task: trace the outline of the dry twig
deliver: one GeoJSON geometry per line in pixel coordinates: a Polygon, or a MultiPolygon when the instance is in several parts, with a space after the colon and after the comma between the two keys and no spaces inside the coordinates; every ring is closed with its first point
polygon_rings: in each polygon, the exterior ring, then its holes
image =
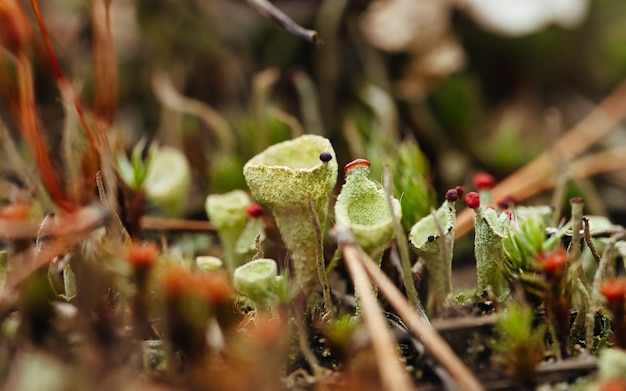
{"type": "Polygon", "coordinates": [[[377,363],[383,387],[386,391],[399,390],[412,390],[411,382],[399,359],[391,332],[371,288],[371,284],[363,265],[369,261],[374,266],[375,262],[371,259],[364,262],[361,257],[365,254],[354,244],[348,228],[337,228],[338,240],[342,249],[345,261],[354,282],[355,289],[359,297],[363,318],[369,330],[374,350],[377,357],[377,363]]]}
{"type": "MultiPolygon", "coordinates": [[[[340,241],[344,252],[344,258],[351,269],[355,265],[361,265],[402,319],[410,330],[418,337],[430,353],[451,375],[455,380],[460,389],[469,391],[480,390],[484,389],[482,385],[438,333],[435,329],[425,324],[413,309],[402,294],[382,271],[376,267],[374,262],[350,240],[345,238],[344,232],[337,236],[344,236],[340,241]]],[[[364,304],[363,312],[366,312],[364,304]]]]}
{"type": "Polygon", "coordinates": [[[313,30],[306,29],[299,25],[283,12],[266,0],[248,0],[246,1],[262,15],[271,19],[293,35],[317,46],[321,45],[323,41],[319,39],[317,32],[313,30]]]}

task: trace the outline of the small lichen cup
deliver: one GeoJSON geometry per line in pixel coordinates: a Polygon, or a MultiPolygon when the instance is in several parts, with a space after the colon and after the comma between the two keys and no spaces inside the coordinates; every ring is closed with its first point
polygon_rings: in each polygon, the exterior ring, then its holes
{"type": "Polygon", "coordinates": [[[247,193],[242,190],[236,190],[222,194],[212,194],[207,197],[205,205],[206,211],[217,232],[220,239],[224,250],[224,258],[227,269],[231,273],[239,266],[243,263],[243,256],[236,251],[237,243],[245,228],[248,221],[247,208],[251,203],[250,198],[247,193]]]}
{"type": "Polygon", "coordinates": [[[282,142],[269,147],[263,152],[255,156],[244,165],[244,177],[253,196],[260,204],[269,208],[275,219],[283,240],[291,253],[296,283],[307,293],[314,291],[317,285],[317,260],[322,256],[321,241],[316,232],[316,225],[309,207],[310,203],[322,229],[327,219],[329,197],[336,182],[338,168],[333,147],[328,139],[315,135],[304,135],[293,140],[282,142]],[[320,159],[325,155],[331,159],[320,159]]]}
{"type": "Polygon", "coordinates": [[[389,210],[386,192],[377,184],[369,178],[370,170],[370,165],[368,161],[363,159],[358,159],[345,166],[346,179],[334,208],[336,223],[350,227],[356,241],[362,248],[380,264],[382,257],[382,248],[394,238],[393,215],[400,221],[402,214],[402,209],[398,199],[392,198],[393,216],[389,210]]]}
{"type": "Polygon", "coordinates": [[[256,307],[261,309],[271,305],[272,297],[271,293],[275,291],[277,274],[277,263],[272,259],[263,258],[254,260],[236,268],[233,274],[233,283],[238,292],[245,296],[254,302],[256,307]]]}

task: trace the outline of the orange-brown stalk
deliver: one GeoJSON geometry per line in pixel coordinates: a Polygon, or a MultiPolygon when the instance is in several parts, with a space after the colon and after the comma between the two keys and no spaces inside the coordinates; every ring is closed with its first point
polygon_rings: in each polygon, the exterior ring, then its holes
{"type": "MultiPolygon", "coordinates": [[[[44,43],[51,61],[53,70],[55,74],[57,86],[62,96],[63,100],[74,106],[80,123],[87,137],[89,144],[89,148],[85,153],[82,163],[83,180],[87,186],[95,190],[95,178],[100,164],[99,159],[99,153],[102,148],[102,140],[106,139],[97,133],[101,132],[102,127],[96,125],[95,130],[88,125],[82,105],[78,97],[75,93],[70,83],[64,74],[60,66],[53,48],[42,17],[37,0],[30,0],[44,41],[44,43]]],[[[79,199],[79,194],[74,197],[79,199]]],[[[90,193],[82,191],[83,194],[90,193]]]]}
{"type": "Polygon", "coordinates": [[[97,0],[92,3],[92,19],[94,28],[93,32],[94,42],[94,49],[93,54],[94,58],[95,78],[94,112],[97,118],[109,125],[113,123],[117,112],[118,90],[118,75],[116,61],[115,44],[111,33],[110,22],[110,10],[111,0],[97,0]]]}
{"type": "Polygon", "coordinates": [[[64,191],[64,186],[60,178],[58,170],[54,161],[50,159],[49,153],[45,137],[41,131],[35,111],[34,93],[31,67],[26,55],[22,53],[17,58],[19,103],[20,109],[20,127],[24,138],[28,145],[38,167],[45,187],[54,202],[63,210],[67,212],[72,212],[75,208],[74,203],[70,201],[64,191]]]}

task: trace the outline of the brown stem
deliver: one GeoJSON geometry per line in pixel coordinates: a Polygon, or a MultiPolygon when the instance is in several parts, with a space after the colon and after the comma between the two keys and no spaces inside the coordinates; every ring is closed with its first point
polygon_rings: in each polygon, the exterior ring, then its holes
{"type": "Polygon", "coordinates": [[[293,35],[317,46],[321,45],[323,42],[318,36],[316,31],[312,30],[306,29],[299,25],[283,12],[268,1],[266,0],[248,0],[246,1],[262,15],[271,19],[293,35]]]}
{"type": "MultiPolygon", "coordinates": [[[[362,265],[369,276],[406,324],[409,329],[420,339],[424,346],[430,353],[452,376],[461,390],[472,391],[484,390],[484,388],[472,373],[437,332],[436,330],[425,323],[407,301],[400,291],[382,271],[376,267],[374,262],[347,237],[345,237],[345,233],[336,228],[338,240],[341,244],[346,262],[362,265]]],[[[370,289],[365,290],[371,294],[370,289]]]]}

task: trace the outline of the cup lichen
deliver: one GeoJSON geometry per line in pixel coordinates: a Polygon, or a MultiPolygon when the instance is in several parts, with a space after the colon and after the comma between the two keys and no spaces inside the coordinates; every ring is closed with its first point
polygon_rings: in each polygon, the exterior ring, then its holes
{"type": "MultiPolygon", "coordinates": [[[[382,253],[381,248],[394,238],[393,218],[388,206],[385,190],[369,178],[370,170],[369,163],[365,160],[359,159],[346,166],[346,179],[335,205],[335,217],[337,224],[349,226],[357,243],[380,263],[382,253]]],[[[394,214],[399,220],[402,215],[402,209],[399,201],[393,197],[392,202],[394,214]]]]}
{"type": "Polygon", "coordinates": [[[245,229],[248,221],[247,208],[251,203],[250,198],[247,193],[242,190],[235,190],[230,192],[222,194],[212,194],[207,197],[205,205],[207,214],[214,226],[223,245],[224,253],[224,258],[227,269],[232,273],[236,267],[240,266],[243,262],[243,255],[237,252],[237,243],[245,229]]]}
{"type": "Polygon", "coordinates": [[[317,285],[318,263],[323,255],[321,243],[315,221],[310,209],[316,214],[320,227],[324,226],[327,218],[329,198],[337,178],[337,164],[334,150],[329,140],[323,137],[314,135],[306,135],[273,145],[244,164],[244,176],[252,194],[257,201],[270,209],[275,219],[283,240],[291,252],[296,284],[302,288],[305,293],[311,293],[317,285]],[[325,152],[330,153],[332,158],[327,162],[320,160],[320,155],[325,152]]]}

